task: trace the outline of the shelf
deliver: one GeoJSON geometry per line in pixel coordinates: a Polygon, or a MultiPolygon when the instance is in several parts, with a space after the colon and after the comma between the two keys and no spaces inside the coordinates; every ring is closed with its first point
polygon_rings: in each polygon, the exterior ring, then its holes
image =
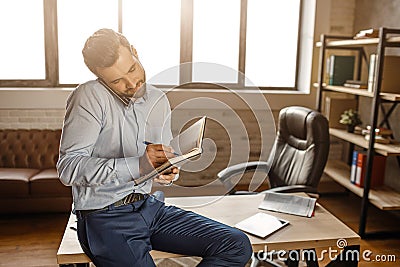
{"type": "MultiPolygon", "coordinates": [[[[357,89],[340,86],[327,85],[323,84],[322,89],[324,90],[338,92],[356,95],[368,97],[372,97],[374,96],[372,92],[367,91],[367,89],[357,89]]],[[[386,93],[380,93],[380,95],[381,99],[391,101],[400,101],[400,94],[386,93]]],[[[318,83],[314,83],[313,86],[318,89],[318,83]]]]}
{"type": "MultiPolygon", "coordinates": [[[[352,192],[360,197],[363,197],[363,189],[351,183],[349,178],[350,176],[350,167],[346,163],[336,160],[328,161],[328,162],[324,170],[325,173],[335,181],[352,192]]],[[[378,188],[371,188],[369,192],[369,202],[375,206],[382,210],[400,210],[400,193],[394,190],[387,186],[383,186],[378,188]]]]}
{"type": "MultiPolygon", "coordinates": [[[[352,39],[346,40],[337,40],[329,41],[325,44],[327,48],[336,47],[357,47],[367,45],[375,45],[379,43],[379,38],[365,38],[367,39],[350,40],[352,39]]],[[[400,43],[400,37],[396,36],[398,37],[391,37],[387,38],[387,42],[390,43],[400,43]]],[[[321,47],[322,43],[317,41],[316,46],[317,47],[321,47]]]]}
{"type": "MultiPolygon", "coordinates": [[[[369,141],[365,140],[364,136],[358,134],[350,133],[345,130],[333,128],[329,128],[329,133],[334,136],[344,140],[352,143],[358,146],[368,149],[369,143],[369,141]]],[[[400,156],[400,145],[390,144],[385,144],[375,143],[374,147],[376,152],[382,155],[387,156],[400,156]]]]}
{"type": "Polygon", "coordinates": [[[381,99],[391,101],[400,101],[400,94],[384,93],[380,93],[381,99]]]}
{"type": "Polygon", "coordinates": [[[342,86],[338,86],[326,85],[328,86],[324,86],[323,89],[326,90],[332,91],[345,93],[357,95],[368,97],[373,97],[373,93],[368,91],[366,90],[368,89],[358,89],[350,88],[342,86]]]}

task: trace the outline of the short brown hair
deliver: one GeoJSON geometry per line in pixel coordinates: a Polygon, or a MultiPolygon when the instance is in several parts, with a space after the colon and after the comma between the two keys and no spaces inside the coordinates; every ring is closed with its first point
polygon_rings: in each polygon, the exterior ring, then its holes
{"type": "Polygon", "coordinates": [[[96,75],[96,68],[101,67],[99,68],[109,67],[113,65],[117,60],[119,55],[118,50],[120,45],[126,47],[131,50],[130,44],[128,40],[122,34],[118,33],[111,29],[105,29],[105,28],[97,31],[91,36],[86,41],[82,52],[86,66],[96,75]]]}

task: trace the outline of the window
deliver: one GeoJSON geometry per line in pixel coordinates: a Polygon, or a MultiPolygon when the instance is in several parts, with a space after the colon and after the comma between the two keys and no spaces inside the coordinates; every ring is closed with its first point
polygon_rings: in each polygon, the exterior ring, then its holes
{"type": "Polygon", "coordinates": [[[233,70],[231,71],[221,71],[218,73],[214,73],[205,69],[201,68],[202,64],[193,64],[192,82],[209,82],[232,83],[237,83],[238,79],[237,71],[238,71],[239,48],[240,26],[240,0],[194,0],[193,13],[193,46],[192,50],[193,56],[193,62],[208,62],[223,65],[233,70]]]}
{"type": "Polygon", "coordinates": [[[295,87],[298,38],[300,6],[300,1],[286,0],[275,1],[255,0],[248,0],[247,15],[246,48],[246,76],[254,84],[261,87],[295,87]]]}
{"type": "Polygon", "coordinates": [[[122,32],[137,50],[139,58],[146,71],[146,79],[153,84],[162,84],[177,85],[179,81],[179,77],[177,72],[173,72],[171,76],[169,72],[162,76],[162,72],[172,67],[179,65],[180,61],[180,22],[181,0],[124,0],[122,3],[123,10],[122,15],[122,32]]]}
{"type": "Polygon", "coordinates": [[[60,84],[71,84],[82,83],[90,79],[95,79],[95,77],[88,69],[84,63],[81,51],[87,38],[100,28],[110,28],[116,31],[118,30],[118,2],[106,0],[87,0],[83,1],[77,0],[57,0],[58,36],[59,66],[59,80],[60,84]]]}
{"type": "Polygon", "coordinates": [[[100,28],[110,28],[123,33],[136,48],[150,82],[161,87],[172,87],[182,83],[190,83],[181,87],[198,88],[209,88],[211,83],[227,84],[231,87],[238,89],[255,86],[265,89],[296,89],[299,39],[301,2],[306,0],[284,0],[278,1],[256,0],[94,0],[15,0],[2,2],[0,7],[4,15],[0,16],[0,22],[10,27],[3,27],[6,35],[13,42],[3,42],[1,51],[1,61],[0,86],[8,86],[7,80],[15,80],[12,85],[26,85],[23,79],[40,80],[47,80],[46,86],[73,86],[95,77],[84,65],[81,51],[88,36],[100,28]],[[208,71],[206,64],[192,64],[185,68],[176,68],[180,63],[203,62],[213,63],[222,70],[230,69],[232,71],[208,71]],[[175,67],[174,71],[166,72],[162,71],[175,67]],[[24,61],[24,67],[20,67],[20,61],[24,61]],[[249,79],[244,79],[240,73],[244,74],[249,79]]]}
{"type": "Polygon", "coordinates": [[[45,66],[44,24],[43,15],[43,0],[14,0],[12,1],[0,1],[0,20],[2,39],[0,53],[0,79],[9,80],[21,80],[46,79],[45,66]]]}

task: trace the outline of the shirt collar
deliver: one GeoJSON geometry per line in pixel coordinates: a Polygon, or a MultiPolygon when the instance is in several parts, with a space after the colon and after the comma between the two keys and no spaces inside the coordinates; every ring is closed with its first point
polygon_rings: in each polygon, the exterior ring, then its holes
{"type": "MultiPolygon", "coordinates": [[[[144,102],[146,99],[147,101],[147,89],[143,95],[144,96],[138,99],[125,97],[118,94],[107,85],[102,79],[98,78],[97,81],[101,84],[110,92],[120,100],[124,105],[124,106],[128,107],[131,102],[134,103],[134,102],[139,103],[144,102]]],[[[144,84],[144,86],[147,86],[147,84],[144,84]]]]}

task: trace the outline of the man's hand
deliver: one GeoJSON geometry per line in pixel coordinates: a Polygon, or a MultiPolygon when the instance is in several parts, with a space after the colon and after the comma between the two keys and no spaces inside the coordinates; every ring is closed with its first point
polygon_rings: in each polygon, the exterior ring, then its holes
{"type": "MultiPolygon", "coordinates": [[[[171,147],[160,144],[150,144],[146,146],[146,151],[142,157],[140,157],[139,163],[140,175],[144,175],[152,171],[153,169],[158,167],[165,163],[169,158],[175,157],[174,151],[171,147]]],[[[165,171],[156,178],[155,177],[155,181],[162,184],[167,184],[171,183],[174,179],[176,174],[180,171],[175,167],[165,171]]]]}
{"type": "Polygon", "coordinates": [[[164,185],[170,185],[175,179],[176,174],[180,173],[179,172],[179,169],[176,167],[172,167],[174,168],[165,171],[157,177],[154,180],[154,181],[164,185]]]}

